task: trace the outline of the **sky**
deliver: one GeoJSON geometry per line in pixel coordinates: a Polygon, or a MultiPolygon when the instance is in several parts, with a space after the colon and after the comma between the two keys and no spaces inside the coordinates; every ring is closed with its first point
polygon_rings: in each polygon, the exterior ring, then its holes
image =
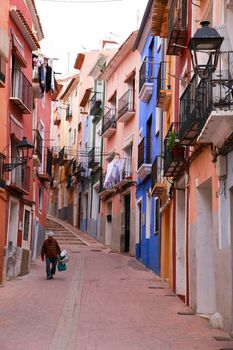
{"type": "Polygon", "coordinates": [[[106,0],[95,0],[95,2],[90,2],[90,0],[36,0],[36,5],[41,21],[45,38],[41,43],[42,53],[49,57],[59,59],[54,61],[54,72],[61,73],[72,72],[75,60],[78,53],[96,49],[100,49],[100,41],[104,39],[109,39],[117,41],[121,44],[129,36],[131,32],[138,29],[146,7],[148,0],[121,0],[117,1],[113,0],[106,2],[106,0]]]}

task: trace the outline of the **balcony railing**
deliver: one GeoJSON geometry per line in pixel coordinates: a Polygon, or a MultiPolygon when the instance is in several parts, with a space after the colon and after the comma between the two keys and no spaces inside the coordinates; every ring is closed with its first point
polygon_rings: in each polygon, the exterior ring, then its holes
{"type": "Polygon", "coordinates": [[[176,177],[180,174],[181,174],[184,169],[185,165],[185,147],[181,145],[178,138],[179,124],[180,123],[172,123],[165,138],[164,143],[164,176],[169,177],[176,177]]]}
{"type": "Polygon", "coordinates": [[[12,72],[13,76],[11,90],[10,100],[14,102],[24,115],[25,114],[30,114],[32,111],[33,91],[31,83],[29,81],[23,73],[19,70],[15,70],[12,72]]]}
{"type": "Polygon", "coordinates": [[[169,63],[167,62],[161,62],[159,68],[157,78],[157,101],[156,105],[161,108],[165,111],[166,111],[168,107],[171,100],[172,93],[171,88],[169,77],[166,77],[167,73],[169,73],[169,63]]]}
{"type": "Polygon", "coordinates": [[[180,99],[179,138],[182,144],[187,145],[194,145],[206,122],[212,111],[231,111],[233,110],[233,98],[232,94],[233,82],[233,52],[222,52],[221,51],[216,71],[212,75],[210,79],[202,79],[198,84],[198,77],[195,75],[186,89],[180,99]]]}
{"type": "Polygon", "coordinates": [[[104,116],[102,122],[102,136],[108,137],[112,135],[116,130],[117,126],[116,119],[115,113],[116,115],[116,113],[114,109],[110,109],[104,116]]]}
{"type": "Polygon", "coordinates": [[[162,158],[160,157],[156,157],[154,161],[153,161],[151,173],[151,188],[153,189],[156,184],[162,181],[161,173],[162,169],[162,158]]]}
{"type": "Polygon", "coordinates": [[[130,89],[119,99],[118,104],[118,114],[117,119],[120,121],[127,121],[130,117],[134,115],[135,111],[135,100],[134,102],[135,97],[135,93],[133,89],[130,89]]]}
{"type": "Polygon", "coordinates": [[[169,13],[168,24],[168,45],[167,54],[170,55],[179,55],[186,44],[188,34],[187,25],[187,0],[172,0],[170,9],[169,13]]]}
{"type": "Polygon", "coordinates": [[[144,164],[151,164],[152,160],[152,138],[148,137],[144,137],[141,141],[138,146],[138,169],[144,164]]]}
{"type": "Polygon", "coordinates": [[[10,187],[21,193],[22,195],[27,194],[29,193],[30,189],[30,167],[26,165],[22,166],[20,166],[13,169],[11,173],[11,180],[10,187]]]}
{"type": "Polygon", "coordinates": [[[96,166],[100,164],[101,156],[101,147],[94,147],[89,151],[88,156],[88,168],[92,168],[92,169],[96,166]]]}
{"type": "Polygon", "coordinates": [[[97,115],[99,115],[102,109],[103,97],[103,93],[99,92],[94,92],[90,100],[90,114],[94,116],[97,115]]]}
{"type": "Polygon", "coordinates": [[[139,94],[144,84],[153,84],[153,57],[146,57],[143,62],[140,69],[139,74],[139,94]]]}
{"type": "Polygon", "coordinates": [[[105,172],[102,176],[100,190],[100,192],[106,190],[112,190],[117,188],[118,187],[128,186],[126,185],[132,183],[133,172],[132,169],[132,159],[130,158],[121,158],[117,160],[112,160],[117,162],[115,164],[115,169],[117,169],[117,171],[114,170],[114,175],[109,176],[109,181],[104,181],[106,180],[107,172],[105,172]]]}
{"type": "Polygon", "coordinates": [[[199,107],[198,102],[200,98],[198,91],[198,79],[197,75],[194,75],[190,82],[190,83],[184,92],[180,99],[180,103],[179,126],[179,138],[181,143],[185,145],[191,145],[196,142],[197,134],[197,119],[199,116],[199,107]]]}

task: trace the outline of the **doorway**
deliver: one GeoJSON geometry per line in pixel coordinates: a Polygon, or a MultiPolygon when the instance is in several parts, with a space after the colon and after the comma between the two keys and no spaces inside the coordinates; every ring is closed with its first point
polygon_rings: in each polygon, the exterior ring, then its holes
{"type": "Polygon", "coordinates": [[[17,245],[18,228],[19,210],[19,202],[15,200],[11,199],[10,198],[9,209],[10,216],[9,214],[8,233],[8,246],[12,246],[13,247],[17,245]]]}
{"type": "Polygon", "coordinates": [[[197,313],[212,314],[216,311],[215,288],[214,263],[213,231],[212,196],[212,179],[209,179],[197,188],[197,201],[196,205],[197,209],[197,230],[196,241],[197,277],[197,313]]]}
{"type": "Polygon", "coordinates": [[[136,241],[136,256],[139,260],[141,257],[141,251],[142,233],[142,201],[141,199],[137,202],[136,211],[136,228],[137,232],[136,241]]]}
{"type": "Polygon", "coordinates": [[[179,189],[176,193],[176,201],[177,199],[176,206],[176,293],[184,300],[186,292],[186,235],[186,221],[185,217],[186,217],[185,194],[185,189],[179,189]]]}
{"type": "Polygon", "coordinates": [[[106,213],[106,224],[105,245],[111,247],[112,245],[112,202],[108,202],[107,204],[106,213]]]}
{"type": "Polygon", "coordinates": [[[124,252],[129,252],[130,244],[130,204],[131,198],[130,194],[124,196],[125,208],[125,247],[124,252]]]}

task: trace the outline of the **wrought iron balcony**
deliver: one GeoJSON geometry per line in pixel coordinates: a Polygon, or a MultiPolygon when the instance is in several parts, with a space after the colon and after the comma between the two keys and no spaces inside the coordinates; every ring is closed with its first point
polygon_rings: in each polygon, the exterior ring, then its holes
{"type": "Polygon", "coordinates": [[[88,168],[94,169],[92,168],[94,168],[100,164],[101,156],[101,148],[99,147],[94,147],[89,151],[88,156],[88,168]]]}
{"type": "Polygon", "coordinates": [[[153,69],[154,65],[153,61],[153,57],[146,57],[143,62],[140,69],[139,74],[139,97],[143,102],[147,103],[152,95],[153,89],[153,78],[154,74],[153,69]]]}
{"type": "Polygon", "coordinates": [[[159,197],[162,202],[165,201],[165,200],[167,196],[167,188],[165,180],[164,182],[163,179],[162,171],[163,165],[163,159],[161,156],[157,156],[154,161],[152,165],[151,178],[151,180],[152,196],[159,197]]]}
{"type": "Polygon", "coordinates": [[[30,114],[32,111],[33,94],[32,85],[26,77],[22,72],[21,70],[14,70],[13,73],[13,79],[11,89],[10,99],[20,110],[23,114],[30,114]]]}
{"type": "Polygon", "coordinates": [[[38,172],[38,176],[41,182],[50,182],[52,177],[52,170],[53,156],[53,152],[48,147],[47,149],[46,167],[46,171],[41,171],[39,168],[38,172]]]}
{"type": "Polygon", "coordinates": [[[103,97],[103,93],[99,92],[94,92],[90,100],[90,115],[96,116],[94,115],[99,115],[102,110],[103,97]]]}
{"type": "Polygon", "coordinates": [[[111,137],[110,136],[114,133],[115,133],[117,128],[116,117],[115,115],[116,113],[114,109],[110,109],[104,116],[102,122],[102,131],[101,136],[105,138],[111,137]]]}
{"type": "Polygon", "coordinates": [[[168,44],[167,55],[178,55],[182,52],[183,46],[187,46],[188,29],[187,26],[187,14],[188,6],[187,8],[188,0],[172,0],[170,9],[169,13],[168,24],[168,44]]]}
{"type": "Polygon", "coordinates": [[[132,163],[132,159],[130,158],[125,158],[118,160],[120,161],[122,165],[122,169],[120,173],[120,178],[116,185],[121,188],[131,184],[133,180],[133,174],[132,163]]]}
{"type": "Polygon", "coordinates": [[[198,89],[198,79],[197,75],[194,75],[189,84],[182,95],[180,99],[179,125],[179,137],[181,144],[186,145],[195,145],[198,134],[198,126],[197,122],[200,115],[199,108],[200,108],[198,103],[201,97],[203,97],[201,93],[200,89],[198,89]]]}
{"type": "Polygon", "coordinates": [[[202,90],[202,95],[200,99],[199,111],[200,117],[198,120],[198,142],[205,143],[212,143],[219,148],[223,152],[227,151],[228,152],[233,149],[232,143],[233,125],[233,97],[232,93],[233,89],[233,52],[221,52],[220,55],[216,71],[212,75],[211,80],[205,81],[201,81],[198,88],[202,90]]]}
{"type": "Polygon", "coordinates": [[[169,80],[166,77],[167,70],[169,70],[169,63],[163,62],[161,62],[159,68],[157,78],[157,102],[156,106],[161,108],[165,111],[167,111],[169,105],[172,97],[172,92],[169,80]]]}
{"type": "Polygon", "coordinates": [[[232,76],[233,70],[233,52],[228,52],[224,53],[220,53],[218,68],[212,75],[210,79],[202,79],[198,84],[198,77],[195,75],[186,89],[180,99],[179,136],[180,142],[184,145],[194,145],[197,141],[199,142],[221,144],[223,139],[226,139],[233,130],[233,98],[232,94],[233,82],[232,76]],[[220,122],[224,120],[224,124],[220,122]],[[215,132],[218,128],[218,133],[215,132]]]}
{"type": "Polygon", "coordinates": [[[180,174],[181,174],[185,167],[186,162],[185,159],[185,147],[181,145],[178,138],[179,124],[180,123],[172,123],[165,138],[164,143],[164,174],[162,174],[166,177],[176,177],[180,174]]]}
{"type": "Polygon", "coordinates": [[[139,176],[142,180],[146,178],[151,172],[152,162],[152,138],[148,137],[144,137],[141,141],[138,146],[138,170],[137,172],[139,176]]]}
{"type": "Polygon", "coordinates": [[[30,188],[30,168],[28,165],[24,165],[24,166],[17,167],[12,170],[11,173],[11,179],[10,184],[9,186],[10,190],[17,192],[18,194],[25,195],[29,194],[30,188]]]}
{"type": "Polygon", "coordinates": [[[116,193],[115,182],[111,182],[107,184],[105,183],[106,173],[107,172],[105,172],[101,174],[100,181],[99,192],[100,196],[103,200],[107,197],[112,195],[115,191],[116,193]]]}
{"type": "Polygon", "coordinates": [[[118,111],[117,120],[120,122],[126,122],[132,117],[135,115],[135,92],[133,89],[130,89],[119,99],[118,104],[118,111]]]}

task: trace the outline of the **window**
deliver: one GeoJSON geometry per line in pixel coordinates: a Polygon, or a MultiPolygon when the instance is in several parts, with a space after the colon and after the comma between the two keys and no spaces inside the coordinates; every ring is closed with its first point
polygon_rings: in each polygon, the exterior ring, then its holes
{"type": "Polygon", "coordinates": [[[42,207],[43,194],[43,190],[41,186],[39,186],[39,211],[42,212],[43,206],[42,207]]]}
{"type": "Polygon", "coordinates": [[[29,236],[29,232],[30,226],[29,228],[30,222],[30,212],[29,210],[25,210],[24,215],[24,226],[23,239],[24,241],[28,241],[29,236]]]}
{"type": "Polygon", "coordinates": [[[158,197],[156,197],[154,203],[154,234],[158,234],[159,230],[160,220],[160,202],[158,197]]]}

